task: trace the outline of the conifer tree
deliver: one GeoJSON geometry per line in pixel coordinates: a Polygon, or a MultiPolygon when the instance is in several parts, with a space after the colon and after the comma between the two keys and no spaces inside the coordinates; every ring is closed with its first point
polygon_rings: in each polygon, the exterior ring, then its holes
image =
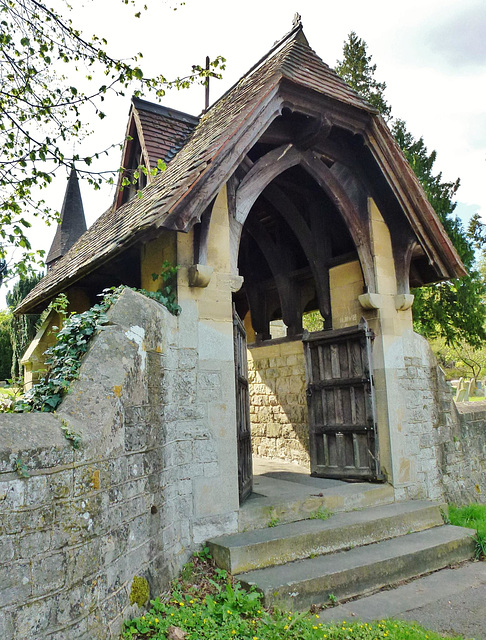
{"type": "MultiPolygon", "coordinates": [[[[10,317],[10,340],[12,348],[11,365],[11,377],[16,378],[22,376],[22,367],[20,363],[21,359],[30,343],[34,339],[37,329],[37,324],[40,318],[39,314],[27,314],[23,315],[10,317]]],[[[18,305],[42,278],[44,274],[43,273],[20,279],[14,286],[11,292],[7,293],[6,299],[11,311],[18,305]]]]}
{"type": "MultiPolygon", "coordinates": [[[[468,272],[466,277],[418,288],[413,291],[415,298],[413,309],[414,327],[416,331],[429,338],[441,337],[449,344],[456,344],[462,341],[476,347],[486,340],[486,307],[483,302],[486,295],[485,281],[475,267],[474,245],[481,241],[481,235],[476,224],[470,234],[466,232],[459,218],[453,214],[457,204],[454,199],[460,184],[459,178],[452,182],[444,182],[441,173],[435,174],[433,169],[437,154],[433,151],[429,153],[422,137],[417,139],[408,131],[404,120],[396,119],[392,126],[392,133],[419,180],[430,202],[442,223],[468,272]]],[[[359,94],[370,102],[386,118],[390,118],[391,110],[383,95],[386,85],[375,80],[376,65],[371,65],[371,58],[368,54],[366,43],[351,32],[343,47],[343,60],[337,64],[336,70],[359,94]]]]}
{"type": "Polygon", "coordinates": [[[387,121],[391,116],[391,107],[386,101],[384,97],[384,92],[386,88],[386,83],[377,81],[374,76],[376,69],[376,64],[371,64],[372,56],[367,54],[367,44],[352,31],[348,36],[348,40],[343,44],[343,61],[338,61],[335,70],[350,86],[380,112],[387,121]]]}

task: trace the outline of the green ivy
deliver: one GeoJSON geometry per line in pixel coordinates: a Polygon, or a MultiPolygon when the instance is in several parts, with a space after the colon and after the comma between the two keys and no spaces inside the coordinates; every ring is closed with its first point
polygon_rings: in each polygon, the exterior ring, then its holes
{"type": "MultiPolygon", "coordinates": [[[[106,312],[119,297],[126,286],[122,286],[105,289],[101,295],[101,302],[83,313],[66,316],[66,299],[63,293],[51,304],[51,308],[65,316],[61,330],[54,326],[56,332],[56,344],[45,351],[47,370],[45,376],[15,402],[14,412],[27,412],[31,411],[54,412],[67,392],[70,385],[78,376],[82,358],[87,351],[91,338],[107,321],[106,312]]],[[[178,269],[165,260],[161,274],[153,274],[153,280],[162,279],[162,290],[153,292],[131,288],[161,303],[174,315],[178,315],[181,309],[176,301],[175,277],[178,269]]],[[[67,424],[63,424],[64,435],[72,442],[74,448],[78,448],[80,443],[80,435],[70,431],[67,424]]]]}
{"type": "MultiPolygon", "coordinates": [[[[71,382],[78,377],[82,357],[87,351],[90,339],[101,326],[106,323],[106,311],[120,294],[120,289],[103,295],[101,304],[96,304],[87,311],[66,317],[60,330],[55,327],[56,332],[56,343],[45,352],[47,369],[45,376],[19,399],[15,404],[15,412],[33,411],[52,412],[57,408],[68,389],[71,382]]],[[[54,304],[59,308],[59,300],[54,304]]]]}

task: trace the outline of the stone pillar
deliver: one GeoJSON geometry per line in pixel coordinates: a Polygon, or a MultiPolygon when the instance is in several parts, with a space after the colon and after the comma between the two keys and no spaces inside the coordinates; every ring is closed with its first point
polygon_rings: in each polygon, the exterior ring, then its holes
{"type": "Polygon", "coordinates": [[[178,302],[182,309],[179,321],[180,332],[179,345],[196,363],[195,378],[202,407],[206,407],[205,414],[195,414],[197,420],[206,425],[207,436],[216,448],[217,460],[211,472],[201,477],[196,474],[192,477],[194,508],[194,542],[202,541],[211,536],[236,530],[239,505],[236,424],[236,407],[232,307],[232,293],[240,288],[243,279],[231,272],[229,220],[227,204],[226,187],[222,188],[212,210],[208,241],[207,264],[213,271],[209,278],[205,278],[203,286],[190,286],[198,283],[193,277],[193,232],[177,234],[177,262],[180,266],[178,274],[178,302]]]}
{"type": "Polygon", "coordinates": [[[411,306],[414,296],[397,294],[397,284],[392,246],[389,230],[375,202],[370,197],[368,201],[373,258],[376,282],[376,293],[359,296],[359,300],[365,312],[364,314],[376,335],[373,347],[373,360],[376,400],[380,459],[382,469],[389,481],[397,488],[416,482],[417,471],[410,446],[411,435],[408,428],[409,411],[404,372],[406,368],[405,357],[413,355],[406,352],[405,337],[413,334],[411,306]]]}

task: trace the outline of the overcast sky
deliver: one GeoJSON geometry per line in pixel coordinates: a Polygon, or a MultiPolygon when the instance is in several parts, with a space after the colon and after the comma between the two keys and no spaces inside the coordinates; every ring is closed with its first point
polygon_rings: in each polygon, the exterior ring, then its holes
{"type": "MultiPolygon", "coordinates": [[[[365,41],[377,67],[376,78],[387,83],[386,97],[392,108],[392,114],[405,120],[410,131],[416,137],[423,136],[428,149],[437,151],[436,171],[442,171],[444,180],[461,179],[457,212],[466,219],[478,211],[486,221],[485,169],[486,162],[486,0],[409,0],[405,3],[376,0],[342,0],[338,3],[314,0],[247,0],[238,3],[227,0],[188,0],[176,9],[175,1],[147,0],[148,9],[140,19],[133,18],[135,7],[122,5],[123,0],[74,0],[73,23],[87,35],[95,33],[108,39],[108,49],[114,56],[127,57],[140,51],[145,55],[141,65],[145,75],[162,73],[168,78],[186,74],[193,64],[204,64],[205,57],[222,55],[228,59],[223,80],[211,81],[211,103],[227,89],[283,35],[290,29],[294,12],[302,14],[304,31],[311,46],[330,67],[342,56],[342,45],[351,30],[365,41]]],[[[87,153],[123,139],[129,107],[129,96],[108,101],[106,120],[92,119],[93,136],[76,152],[87,153]]],[[[197,86],[187,90],[169,92],[161,102],[166,105],[196,115],[203,109],[204,87],[197,86]]],[[[95,194],[89,185],[82,183],[81,187],[88,226],[111,204],[114,194],[109,187],[95,194]]],[[[49,249],[55,230],[37,223],[30,237],[35,247],[49,249]]],[[[66,182],[62,176],[45,196],[52,207],[60,209],[66,182]]],[[[109,159],[110,167],[116,167],[121,159],[117,150],[109,159]]],[[[0,291],[0,307],[4,306],[5,286],[0,291]]]]}

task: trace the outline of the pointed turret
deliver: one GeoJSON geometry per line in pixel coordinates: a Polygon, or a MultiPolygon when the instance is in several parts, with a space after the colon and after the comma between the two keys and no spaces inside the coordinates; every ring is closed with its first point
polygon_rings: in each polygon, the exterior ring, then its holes
{"type": "Polygon", "coordinates": [[[87,229],[82,200],[79,186],[77,172],[73,165],[69,178],[61,212],[61,219],[46,260],[47,269],[50,270],[56,261],[68,252],[68,251],[87,229]]]}

